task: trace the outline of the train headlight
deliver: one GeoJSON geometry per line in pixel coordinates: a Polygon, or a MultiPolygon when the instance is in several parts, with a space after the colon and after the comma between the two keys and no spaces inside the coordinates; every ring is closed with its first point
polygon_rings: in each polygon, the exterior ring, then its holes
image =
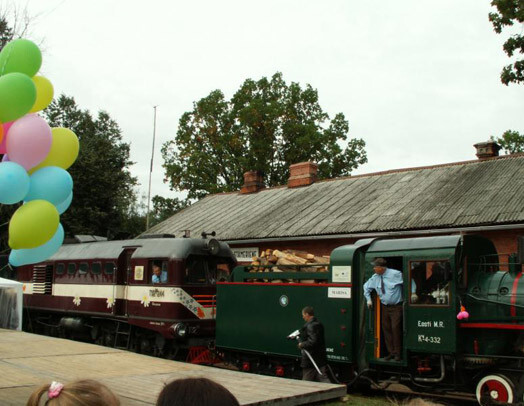
{"type": "Polygon", "coordinates": [[[179,337],[180,338],[185,338],[188,332],[188,329],[186,324],[182,323],[177,323],[173,328],[175,336],[179,337]]]}
{"type": "Polygon", "coordinates": [[[211,239],[207,241],[207,247],[212,255],[217,255],[220,251],[220,244],[218,240],[214,239],[211,239]]]}

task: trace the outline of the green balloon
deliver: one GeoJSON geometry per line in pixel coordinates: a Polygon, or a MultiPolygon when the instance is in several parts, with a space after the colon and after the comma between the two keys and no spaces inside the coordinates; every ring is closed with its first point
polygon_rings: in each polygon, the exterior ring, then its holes
{"type": "Polygon", "coordinates": [[[35,248],[45,243],[51,239],[56,232],[59,222],[59,215],[55,206],[50,202],[43,200],[34,200],[24,204],[15,211],[9,223],[9,246],[13,249],[24,249],[35,248]]]}
{"type": "Polygon", "coordinates": [[[13,121],[23,116],[29,112],[34,104],[36,99],[36,87],[30,77],[21,73],[11,73],[0,77],[0,122],[3,123],[13,121]]]}
{"type": "Polygon", "coordinates": [[[3,75],[14,72],[20,72],[32,77],[39,71],[42,61],[41,53],[37,45],[31,41],[24,39],[18,39],[8,43],[2,50],[0,53],[0,75],[3,75]]]}

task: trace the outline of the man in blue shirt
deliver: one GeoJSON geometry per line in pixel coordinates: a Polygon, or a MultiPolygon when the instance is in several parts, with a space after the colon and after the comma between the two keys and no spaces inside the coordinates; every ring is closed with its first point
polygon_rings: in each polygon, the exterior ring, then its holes
{"type": "Polygon", "coordinates": [[[383,258],[376,258],[373,262],[375,274],[364,284],[364,295],[367,301],[368,308],[372,308],[371,292],[375,290],[382,304],[382,318],[381,323],[387,349],[389,354],[383,359],[388,360],[394,358],[395,361],[401,361],[402,337],[402,317],[403,311],[402,307],[403,297],[403,277],[402,272],[387,267],[387,261],[383,258]]]}
{"type": "Polygon", "coordinates": [[[157,264],[153,264],[152,269],[153,269],[152,282],[153,283],[167,283],[167,272],[161,269],[161,267],[157,264]]]}

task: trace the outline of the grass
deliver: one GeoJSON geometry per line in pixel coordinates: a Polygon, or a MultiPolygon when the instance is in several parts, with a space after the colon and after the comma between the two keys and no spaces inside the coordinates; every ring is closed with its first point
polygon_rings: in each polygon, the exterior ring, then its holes
{"type": "Polygon", "coordinates": [[[382,396],[377,396],[369,397],[358,394],[350,394],[345,397],[343,401],[339,400],[340,401],[328,402],[324,403],[321,405],[330,406],[386,406],[384,405],[390,406],[394,404],[386,398],[382,396]]]}

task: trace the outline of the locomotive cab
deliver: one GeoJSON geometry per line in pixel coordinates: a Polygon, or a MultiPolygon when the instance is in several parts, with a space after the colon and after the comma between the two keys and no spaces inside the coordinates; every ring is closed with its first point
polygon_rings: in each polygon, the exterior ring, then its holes
{"type": "Polygon", "coordinates": [[[386,259],[389,268],[401,271],[403,280],[402,303],[402,351],[400,363],[387,359],[388,352],[385,345],[382,320],[384,306],[375,294],[373,308],[366,312],[366,354],[370,363],[389,366],[396,364],[407,366],[413,359],[413,354],[417,354],[417,360],[452,353],[456,352],[456,309],[457,305],[455,289],[456,285],[456,254],[461,241],[461,236],[447,236],[410,239],[386,240],[375,241],[366,252],[363,270],[365,282],[373,275],[373,260],[380,257],[386,259]]]}

